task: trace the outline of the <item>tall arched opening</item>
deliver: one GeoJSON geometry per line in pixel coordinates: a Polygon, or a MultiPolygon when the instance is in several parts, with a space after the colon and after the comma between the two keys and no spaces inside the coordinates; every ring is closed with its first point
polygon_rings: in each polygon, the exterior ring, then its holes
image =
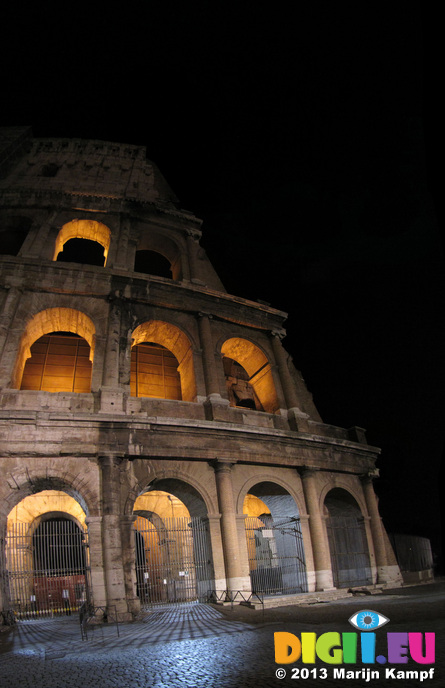
{"type": "Polygon", "coordinates": [[[136,517],[134,524],[135,563],[137,592],[142,608],[149,608],[155,605],[204,601],[213,585],[213,569],[209,526],[204,502],[199,494],[192,486],[177,480],[162,480],[155,483],[155,489],[144,492],[136,499],[133,512],[136,517]]]}
{"type": "Polygon", "coordinates": [[[101,266],[105,266],[109,250],[111,235],[109,228],[102,223],[93,220],[77,219],[63,225],[58,234],[56,239],[53,260],[61,262],[74,262],[101,266]]]}
{"type": "Polygon", "coordinates": [[[49,489],[27,496],[13,508],[8,516],[6,539],[6,566],[8,585],[9,605],[18,619],[26,619],[69,615],[77,611],[83,603],[90,600],[91,588],[86,514],[83,506],[71,495],[63,491],[49,489]]]}
{"type": "Polygon", "coordinates": [[[352,495],[342,488],[334,488],[327,494],[324,504],[333,577],[334,587],[343,588],[367,585],[372,583],[372,573],[364,519],[358,504],[352,495]]]}
{"type": "Polygon", "coordinates": [[[141,324],[134,331],[132,335],[131,376],[131,395],[189,401],[196,401],[196,384],[194,371],[192,347],[189,339],[184,332],[174,325],[168,322],[152,320],[141,324]]]}
{"type": "Polygon", "coordinates": [[[303,540],[298,507],[294,500],[284,487],[272,482],[261,482],[252,487],[244,499],[243,512],[246,516],[246,536],[252,592],[268,595],[287,595],[307,592],[308,588],[303,540]]]}
{"type": "Polygon", "coordinates": [[[225,340],[221,348],[226,384],[229,400],[232,406],[237,406],[270,413],[275,413],[278,408],[278,401],[270,364],[264,352],[256,345],[246,339],[236,337],[225,340]]]}
{"type": "Polygon", "coordinates": [[[12,379],[12,388],[21,388],[26,364],[28,363],[27,377],[24,389],[49,389],[49,391],[73,391],[84,392],[90,390],[92,365],[94,356],[95,340],[95,327],[91,319],[83,312],[71,308],[57,307],[40,311],[28,322],[21,338],[12,379]],[[46,376],[47,382],[43,388],[41,385],[46,376]]]}

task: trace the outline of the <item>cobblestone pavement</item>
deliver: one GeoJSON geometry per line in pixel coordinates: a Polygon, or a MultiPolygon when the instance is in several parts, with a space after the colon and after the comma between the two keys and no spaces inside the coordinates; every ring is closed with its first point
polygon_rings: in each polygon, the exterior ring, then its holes
{"type": "MultiPolygon", "coordinates": [[[[89,632],[87,640],[82,641],[77,616],[21,623],[13,629],[0,633],[0,688],[139,688],[205,688],[258,688],[302,686],[309,688],[342,688],[346,684],[353,688],[389,686],[445,688],[445,658],[442,649],[445,637],[445,583],[430,585],[405,589],[370,597],[348,598],[339,602],[256,611],[237,606],[232,609],[203,605],[164,608],[145,614],[137,623],[120,625],[118,635],[115,625],[97,627],[89,632]],[[397,665],[396,670],[425,671],[434,668],[434,678],[410,679],[384,678],[386,668],[377,664],[370,668],[379,670],[379,679],[366,680],[366,676],[347,679],[335,678],[333,667],[322,663],[308,665],[309,677],[292,678],[292,668],[305,668],[301,663],[279,667],[274,660],[274,631],[287,631],[298,635],[303,631],[312,631],[320,635],[328,631],[353,631],[348,620],[355,611],[368,608],[381,612],[391,619],[380,633],[401,631],[436,632],[436,665],[420,665],[410,661],[408,665],[397,665]],[[274,675],[278,668],[286,668],[287,676],[281,680],[274,675]],[[327,669],[325,679],[321,667],[327,669]]],[[[349,671],[362,669],[361,662],[353,665],[339,665],[349,671]]]]}

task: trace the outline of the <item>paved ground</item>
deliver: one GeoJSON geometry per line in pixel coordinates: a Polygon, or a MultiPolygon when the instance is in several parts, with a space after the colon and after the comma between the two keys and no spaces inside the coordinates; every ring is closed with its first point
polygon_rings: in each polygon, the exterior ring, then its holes
{"type": "MultiPolygon", "coordinates": [[[[97,627],[89,632],[88,639],[82,641],[77,616],[49,620],[22,622],[13,629],[0,632],[0,688],[162,688],[260,688],[302,686],[309,688],[342,688],[346,684],[352,688],[389,686],[445,688],[445,654],[442,649],[445,638],[445,582],[441,581],[430,585],[394,590],[381,595],[350,598],[338,602],[255,611],[237,606],[233,608],[196,605],[183,608],[163,608],[145,615],[137,623],[120,625],[118,636],[114,625],[97,627]],[[408,665],[397,665],[396,670],[427,671],[434,667],[434,677],[421,679],[384,678],[386,667],[376,664],[370,668],[379,670],[379,679],[366,680],[367,675],[353,678],[334,678],[333,667],[319,662],[306,668],[316,669],[317,677],[292,676],[293,668],[302,669],[301,661],[294,665],[280,666],[274,662],[274,631],[286,631],[298,635],[303,631],[313,631],[318,635],[330,631],[353,631],[348,620],[354,612],[368,608],[380,612],[391,620],[376,636],[386,640],[386,631],[436,632],[436,664],[423,666],[410,661],[408,665]],[[284,679],[276,678],[275,671],[285,668],[287,675],[284,679]],[[325,679],[321,670],[327,667],[325,679]]],[[[354,672],[363,669],[361,663],[338,666],[354,672]]]]}

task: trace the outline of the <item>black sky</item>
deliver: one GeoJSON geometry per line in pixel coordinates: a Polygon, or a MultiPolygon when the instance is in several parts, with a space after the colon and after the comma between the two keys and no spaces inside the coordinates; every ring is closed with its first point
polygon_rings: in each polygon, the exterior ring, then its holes
{"type": "Polygon", "coordinates": [[[376,489],[387,530],[431,536],[436,552],[439,546],[439,477],[444,441],[444,268],[440,226],[443,216],[437,170],[443,151],[440,126],[440,22],[431,9],[412,1],[389,3],[325,2],[268,4],[248,2],[133,3],[100,11],[82,2],[68,12],[66,6],[15,8],[4,24],[1,125],[32,124],[35,135],[94,138],[145,145],[185,207],[203,218],[203,244],[228,291],[247,298],[262,299],[289,313],[285,345],[304,376],[324,421],[344,427],[358,425],[366,428],[369,443],[382,448],[376,489]]]}

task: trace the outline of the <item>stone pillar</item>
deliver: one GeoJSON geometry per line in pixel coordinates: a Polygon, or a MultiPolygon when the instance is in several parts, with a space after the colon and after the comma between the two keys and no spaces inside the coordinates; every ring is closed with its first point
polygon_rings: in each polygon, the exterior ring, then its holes
{"type": "Polygon", "coordinates": [[[315,573],[316,590],[326,590],[333,589],[333,583],[330,553],[322,516],[319,506],[319,498],[315,478],[316,470],[308,468],[306,468],[301,472],[303,488],[306,504],[306,508],[309,515],[309,527],[310,531],[315,573]]]}
{"type": "Polygon", "coordinates": [[[201,312],[198,315],[198,321],[200,341],[203,354],[202,358],[203,362],[204,373],[206,392],[208,398],[220,398],[220,393],[217,374],[216,375],[214,348],[210,323],[212,315],[201,312]]]}
{"type": "Polygon", "coordinates": [[[197,262],[197,248],[199,236],[197,233],[192,230],[188,230],[187,235],[187,251],[190,277],[190,281],[195,283],[204,284],[198,277],[199,272],[197,262]]]}
{"type": "Polygon", "coordinates": [[[221,514],[208,514],[207,519],[208,519],[210,538],[213,560],[214,584],[214,589],[219,593],[227,588],[225,573],[224,556],[222,545],[221,528],[221,514]]]}
{"type": "Polygon", "coordinates": [[[214,465],[215,474],[219,507],[221,515],[221,531],[227,586],[228,590],[241,590],[250,589],[250,579],[242,575],[242,571],[239,548],[236,513],[234,504],[233,495],[232,477],[231,473],[234,462],[223,460],[217,460],[214,465]]]}
{"type": "Polygon", "coordinates": [[[121,303],[120,299],[116,298],[110,302],[107,336],[105,350],[104,365],[101,392],[101,401],[100,412],[107,413],[124,413],[124,407],[123,391],[119,385],[119,364],[120,342],[121,308],[121,303]]]}
{"type": "Polygon", "coordinates": [[[91,574],[91,595],[94,606],[106,606],[107,600],[105,582],[105,576],[102,543],[102,516],[94,517],[90,516],[86,518],[86,523],[88,527],[89,562],[91,574]]]}
{"type": "MultiPolygon", "coordinates": [[[[127,260],[128,247],[130,230],[130,222],[128,217],[124,217],[121,224],[119,236],[118,249],[114,257],[113,264],[114,267],[127,270],[129,269],[133,269],[133,265],[128,265],[127,260]]],[[[108,267],[108,260],[107,265],[108,267]]]]}
{"type": "Polygon", "coordinates": [[[122,541],[122,557],[125,581],[126,593],[126,597],[129,609],[134,617],[140,610],[140,600],[137,594],[137,585],[135,565],[136,559],[134,527],[134,523],[137,515],[131,514],[120,517],[122,541]]]}
{"type": "Polygon", "coordinates": [[[274,331],[272,334],[272,345],[281,384],[288,412],[289,423],[293,429],[302,432],[308,432],[308,426],[307,419],[309,418],[308,414],[303,413],[299,407],[300,402],[298,398],[294,381],[292,377],[288,366],[287,355],[280,341],[285,334],[282,332],[274,331]]]}
{"type": "Polygon", "coordinates": [[[119,489],[120,485],[119,474],[120,457],[112,456],[100,456],[99,461],[102,479],[101,483],[103,510],[103,550],[107,604],[116,607],[120,620],[131,620],[131,615],[128,610],[124,578],[123,559],[123,553],[121,533],[119,489]]]}
{"type": "Polygon", "coordinates": [[[401,575],[398,565],[390,565],[387,554],[385,543],[385,538],[386,534],[382,523],[378,508],[378,504],[373,485],[373,478],[378,476],[378,471],[362,476],[362,484],[367,508],[370,519],[370,527],[372,536],[377,572],[377,583],[393,583],[399,585],[401,581],[401,575]]]}
{"type": "Polygon", "coordinates": [[[2,313],[0,317],[0,353],[2,352],[5,344],[8,332],[10,328],[23,292],[23,290],[17,286],[11,285],[8,290],[3,306],[2,313]]]}

